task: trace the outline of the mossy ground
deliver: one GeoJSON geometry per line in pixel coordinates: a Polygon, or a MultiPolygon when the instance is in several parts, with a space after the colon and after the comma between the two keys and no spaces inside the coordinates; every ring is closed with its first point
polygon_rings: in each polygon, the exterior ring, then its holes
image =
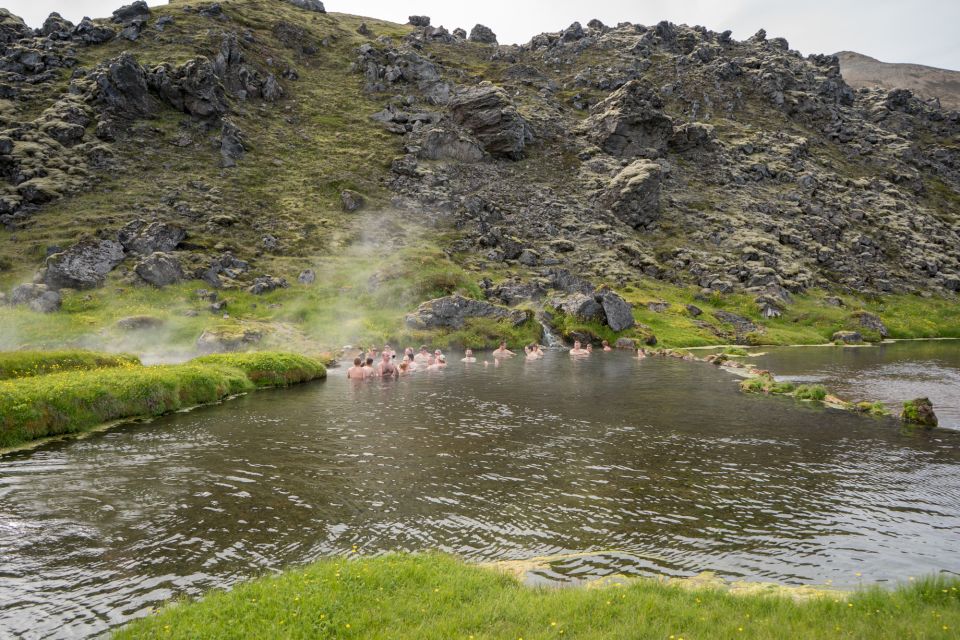
{"type": "Polygon", "coordinates": [[[767,595],[732,595],[720,589],[690,590],[646,580],[596,589],[532,589],[506,575],[469,565],[444,555],[394,555],[361,560],[328,559],[273,577],[242,584],[227,592],[213,592],[198,602],[174,604],[117,632],[114,637],[121,640],[139,638],[381,638],[456,639],[611,638],[714,639],[929,638],[953,638],[960,625],[960,581],[934,578],[921,580],[891,591],[865,589],[846,597],[827,596],[803,602],[767,595]]]}
{"type": "MultiPolygon", "coordinates": [[[[228,396],[260,387],[292,384],[323,377],[326,373],[322,364],[304,356],[278,353],[257,353],[209,356],[183,365],[143,366],[128,361],[121,366],[110,364],[102,368],[35,375],[0,381],[0,448],[10,447],[41,438],[83,431],[104,423],[125,418],[155,416],[191,406],[219,401],[228,396]]],[[[90,358],[109,360],[108,356],[90,354],[90,358]]],[[[37,362],[47,363],[50,359],[40,355],[37,362]]]]}
{"type": "Polygon", "coordinates": [[[60,351],[28,351],[0,352],[0,380],[16,378],[22,378],[69,371],[99,369],[104,368],[137,366],[141,364],[136,356],[120,354],[106,354],[80,350],[62,350],[60,351]]]}

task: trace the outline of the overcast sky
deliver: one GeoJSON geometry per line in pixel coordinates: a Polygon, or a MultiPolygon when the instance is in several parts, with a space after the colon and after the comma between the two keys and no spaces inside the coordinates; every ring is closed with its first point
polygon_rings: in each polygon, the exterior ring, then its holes
{"type": "MultiPolygon", "coordinates": [[[[650,25],[665,19],[678,23],[700,24],[716,31],[731,29],[736,39],[745,39],[762,27],[772,36],[786,37],[792,47],[805,53],[832,53],[842,50],[853,50],[889,62],[909,62],[960,70],[960,0],[762,0],[562,0],[527,2],[516,0],[489,0],[469,3],[444,0],[331,0],[324,2],[328,11],[341,11],[404,23],[410,14],[430,15],[434,24],[469,29],[479,21],[495,30],[501,43],[522,43],[541,31],[556,31],[576,20],[584,24],[595,17],[609,24],[625,21],[650,25]]],[[[106,17],[125,0],[0,0],[0,5],[23,17],[32,26],[39,26],[52,10],[75,22],[83,16],[106,17]]],[[[167,4],[163,1],[147,0],[150,5],[167,4]]]]}

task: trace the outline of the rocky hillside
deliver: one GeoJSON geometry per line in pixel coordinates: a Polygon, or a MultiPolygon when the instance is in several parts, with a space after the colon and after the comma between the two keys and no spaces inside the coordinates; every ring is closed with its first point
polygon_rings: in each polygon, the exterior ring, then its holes
{"type": "MultiPolygon", "coordinates": [[[[744,42],[699,26],[577,23],[559,33],[542,33],[523,46],[502,46],[485,26],[448,30],[416,15],[405,25],[327,12],[317,0],[227,0],[220,2],[177,2],[150,10],[142,1],[120,8],[110,18],[71,24],[54,13],[38,31],[0,9],[0,279],[15,290],[11,300],[44,311],[60,305],[60,292],[95,290],[114,282],[121,296],[199,279],[212,300],[219,289],[260,295],[317,280],[316,262],[365,243],[387,256],[415,245],[435,247],[450,283],[438,289],[513,305],[545,300],[549,308],[602,322],[612,292],[594,284],[626,289],[640,282],[701,290],[706,297],[747,293],[766,317],[780,316],[794,295],[814,290],[954,296],[960,287],[960,116],[902,90],[853,89],[845,82],[836,56],[803,56],[761,31],[744,42]]],[[[404,305],[438,291],[434,284],[405,289],[404,305]]],[[[371,288],[397,275],[383,266],[367,280],[371,288]]]]}
{"type": "Polygon", "coordinates": [[[893,63],[886,63],[865,55],[850,51],[843,51],[836,54],[840,64],[841,72],[846,82],[856,88],[909,89],[921,98],[938,101],[944,109],[953,110],[960,109],[960,72],[915,64],[893,63]]]}

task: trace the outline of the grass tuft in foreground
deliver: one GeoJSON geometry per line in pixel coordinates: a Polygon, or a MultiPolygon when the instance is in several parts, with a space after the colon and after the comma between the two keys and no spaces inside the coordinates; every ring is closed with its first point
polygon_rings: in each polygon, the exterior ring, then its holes
{"type": "Polygon", "coordinates": [[[110,421],[133,417],[162,415],[182,408],[219,401],[228,396],[260,387],[286,385],[324,377],[326,372],[322,364],[305,356],[266,352],[262,353],[205,357],[185,364],[147,367],[137,365],[90,370],[71,371],[27,378],[0,380],[0,448],[13,446],[44,437],[79,432],[110,421]]]}
{"type": "Polygon", "coordinates": [[[63,350],[59,351],[24,351],[0,352],[0,380],[29,377],[75,370],[87,370],[105,368],[139,366],[141,361],[135,355],[119,354],[109,354],[80,350],[63,350]]]}
{"type": "Polygon", "coordinates": [[[422,639],[515,638],[684,638],[688,639],[799,638],[953,638],[960,624],[960,580],[928,578],[891,591],[867,589],[845,597],[830,595],[804,602],[767,595],[732,595],[721,589],[685,589],[648,580],[596,589],[532,589],[503,574],[469,565],[447,555],[416,555],[394,555],[355,561],[328,559],[273,577],[239,585],[229,592],[216,591],[197,602],[171,605],[118,631],[114,637],[121,640],[145,638],[414,638],[422,639]]]}

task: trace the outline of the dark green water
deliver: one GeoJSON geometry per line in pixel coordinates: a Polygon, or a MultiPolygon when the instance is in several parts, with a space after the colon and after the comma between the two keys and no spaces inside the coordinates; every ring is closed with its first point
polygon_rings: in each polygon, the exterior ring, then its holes
{"type": "Polygon", "coordinates": [[[29,638],[93,636],[180,594],[193,594],[357,546],[365,555],[394,550],[443,549],[479,561],[588,551],[594,554],[555,564],[536,579],[564,581],[610,573],[688,575],[711,569],[727,577],[847,587],[960,568],[960,432],[903,435],[892,420],[874,420],[781,399],[741,395],[732,376],[705,364],[597,353],[585,362],[554,352],[540,362],[509,361],[498,367],[452,365],[446,372],[355,386],[335,370],[327,381],[283,391],[260,392],[227,403],[0,458],[0,632],[29,638]]]}

